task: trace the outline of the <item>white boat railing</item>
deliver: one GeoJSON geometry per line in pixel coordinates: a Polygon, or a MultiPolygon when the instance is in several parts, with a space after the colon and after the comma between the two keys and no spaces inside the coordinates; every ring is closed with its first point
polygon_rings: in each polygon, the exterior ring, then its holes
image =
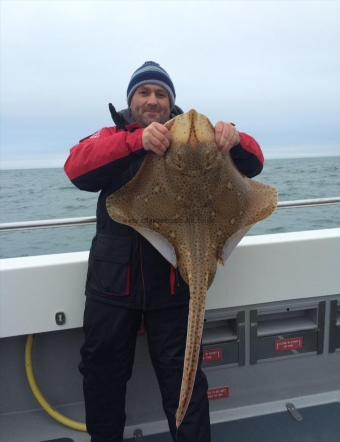
{"type": "MultiPolygon", "coordinates": [[[[96,217],[92,216],[87,217],[67,218],[30,221],[4,223],[0,223],[0,232],[33,229],[80,226],[96,224],[96,217]]],[[[340,197],[333,197],[329,198],[324,198],[310,199],[287,201],[278,202],[278,209],[313,207],[327,205],[335,205],[340,204],[340,197]]]]}

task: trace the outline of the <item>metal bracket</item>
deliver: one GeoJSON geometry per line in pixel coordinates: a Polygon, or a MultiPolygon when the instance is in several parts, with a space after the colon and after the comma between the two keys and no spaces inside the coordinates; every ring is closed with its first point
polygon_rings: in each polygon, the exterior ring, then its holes
{"type": "Polygon", "coordinates": [[[51,439],[43,441],[40,442],[74,442],[74,440],[69,438],[60,438],[56,439],[51,439]]]}
{"type": "Polygon", "coordinates": [[[136,429],[133,434],[134,438],[134,441],[137,442],[143,442],[144,440],[143,434],[141,429],[136,429]]]}
{"type": "Polygon", "coordinates": [[[297,421],[297,422],[301,422],[303,419],[302,415],[301,414],[297,409],[293,403],[286,403],[286,406],[287,410],[293,419],[297,421]]]}

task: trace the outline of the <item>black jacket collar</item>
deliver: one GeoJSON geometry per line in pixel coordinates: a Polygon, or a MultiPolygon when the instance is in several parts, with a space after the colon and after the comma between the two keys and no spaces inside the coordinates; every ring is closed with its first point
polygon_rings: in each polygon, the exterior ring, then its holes
{"type": "MultiPolygon", "coordinates": [[[[132,117],[131,112],[129,108],[124,109],[118,112],[116,110],[112,103],[109,103],[109,108],[111,116],[117,128],[124,130],[126,130],[127,126],[131,124],[136,123],[135,122],[132,117]]],[[[183,113],[183,111],[179,106],[175,105],[171,112],[170,117],[172,118],[183,113]]]]}

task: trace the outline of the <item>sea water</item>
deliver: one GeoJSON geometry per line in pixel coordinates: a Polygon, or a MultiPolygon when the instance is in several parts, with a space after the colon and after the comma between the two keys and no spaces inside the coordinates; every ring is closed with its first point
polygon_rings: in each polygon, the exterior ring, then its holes
{"type": "MultiPolygon", "coordinates": [[[[95,216],[98,194],[79,190],[69,181],[62,168],[44,169],[0,170],[0,200],[1,206],[0,223],[88,216],[95,216]]],[[[276,187],[279,194],[279,201],[332,197],[340,197],[340,156],[334,157],[279,159],[267,160],[261,174],[253,179],[276,187]]],[[[0,258],[70,252],[88,250],[95,231],[95,226],[86,226],[51,228],[13,232],[0,232],[0,258]]],[[[280,209],[269,218],[255,226],[249,231],[248,235],[321,229],[340,227],[340,205],[335,206],[322,206],[310,208],[280,209]]]]}

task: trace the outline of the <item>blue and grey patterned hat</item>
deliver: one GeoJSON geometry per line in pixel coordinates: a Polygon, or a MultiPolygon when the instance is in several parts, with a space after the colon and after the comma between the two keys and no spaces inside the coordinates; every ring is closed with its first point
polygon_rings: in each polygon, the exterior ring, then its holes
{"type": "Polygon", "coordinates": [[[128,105],[130,106],[133,94],[138,87],[144,84],[154,84],[159,85],[165,89],[169,94],[171,110],[174,107],[176,95],[174,86],[167,72],[158,64],[152,61],[147,61],[134,72],[130,80],[127,90],[127,97],[128,105]]]}

